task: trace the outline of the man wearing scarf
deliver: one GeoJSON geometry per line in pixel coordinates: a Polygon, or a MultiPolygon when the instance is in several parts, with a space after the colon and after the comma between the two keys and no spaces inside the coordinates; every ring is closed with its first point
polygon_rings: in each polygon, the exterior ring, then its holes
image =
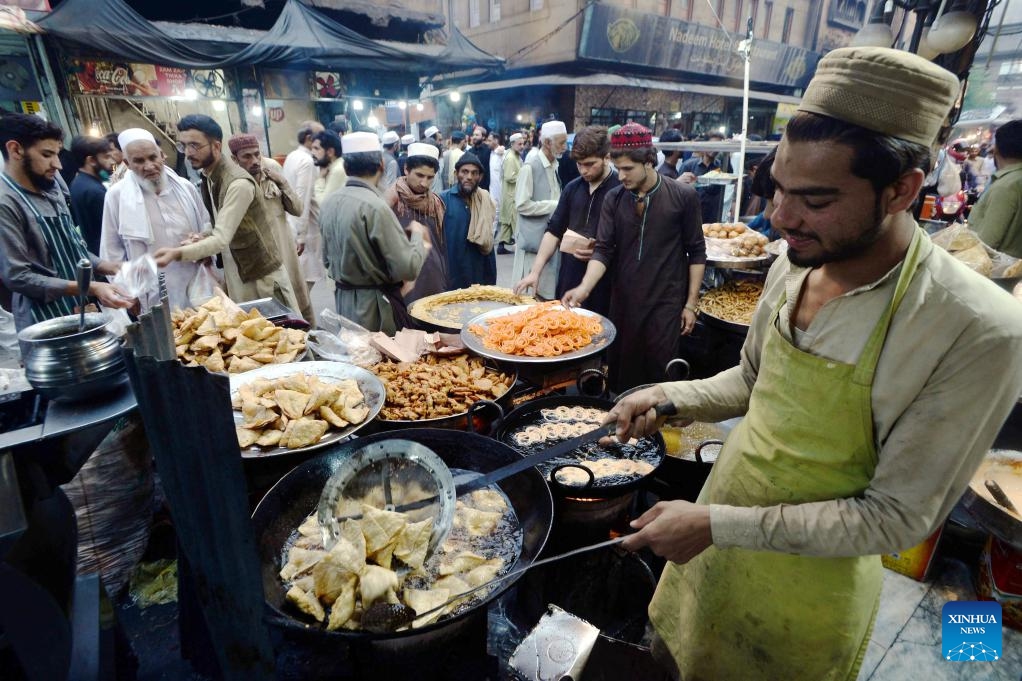
{"type": "Polygon", "coordinates": [[[311,324],[316,323],[307,285],[299,262],[296,242],[287,220],[287,216],[300,217],[303,213],[304,205],[301,198],[285,179],[281,166],[271,158],[263,157],[256,136],[239,132],[229,139],[228,144],[234,160],[255,179],[266,203],[266,210],[283,263],[291,282],[302,317],[311,324]]]}
{"type": "MultiPolygon", "coordinates": [[[[104,261],[88,252],[80,231],[74,224],[63,193],[55,180],[61,165],[58,157],[64,133],[59,127],[33,115],[7,114],[0,118],[0,140],[5,167],[0,177],[0,278],[13,294],[12,304],[16,328],[20,330],[38,322],[74,313],[79,293],[76,281],[76,266],[81,259],[88,260],[97,274],[113,275],[119,270],[119,264],[104,261]]],[[[105,307],[128,308],[135,302],[117,287],[94,278],[86,293],[105,307]]]]}
{"type": "Polygon", "coordinates": [[[473,284],[496,284],[496,261],[493,249],[493,236],[492,223],[497,210],[488,191],[478,188],[484,169],[483,164],[472,151],[464,153],[456,163],[456,184],[440,196],[446,207],[444,219],[444,239],[446,248],[448,269],[448,291],[467,287],[473,284]]]}
{"type": "Polygon", "coordinates": [[[448,283],[447,258],[444,237],[444,222],[445,206],[440,197],[431,191],[431,184],[439,168],[439,150],[430,143],[411,143],[408,148],[408,154],[404,161],[404,173],[386,193],[384,198],[394,211],[407,234],[411,237],[410,227],[413,222],[425,226],[430,241],[435,247],[429,251],[417,278],[405,284],[402,292],[406,305],[418,299],[446,291],[448,283]]]}
{"type": "MultiPolygon", "coordinates": [[[[105,197],[100,252],[101,258],[118,263],[131,260],[164,247],[175,247],[202,233],[210,222],[197,188],[165,165],[165,156],[151,133],[138,127],[120,132],[119,141],[128,171],[122,181],[111,187],[105,197]]],[[[187,287],[199,270],[199,262],[176,261],[165,268],[165,279],[170,307],[188,307],[187,287]]]]}
{"type": "Polygon", "coordinates": [[[619,333],[608,354],[611,384],[616,393],[638,385],[665,380],[666,365],[677,356],[680,335],[690,333],[694,327],[706,257],[698,195],[692,187],[665,178],[655,170],[656,152],[649,129],[630,122],[611,135],[610,157],[616,166],[621,185],[608,191],[603,202],[594,251],[580,285],[564,294],[563,301],[569,308],[583,304],[610,269],[611,289],[609,315],[619,333]]]}

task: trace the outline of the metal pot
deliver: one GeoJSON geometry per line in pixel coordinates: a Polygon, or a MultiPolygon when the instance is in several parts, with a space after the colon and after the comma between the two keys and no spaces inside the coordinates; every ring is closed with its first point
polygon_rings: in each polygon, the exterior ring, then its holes
{"type": "MultiPolygon", "coordinates": [[[[329,631],[311,627],[287,613],[285,589],[278,575],[281,565],[281,550],[289,536],[305,517],[316,509],[323,486],[341,462],[355,450],[367,444],[397,437],[419,443],[431,449],[452,468],[487,472],[518,459],[519,455],[509,447],[479,435],[452,430],[432,429],[410,429],[395,433],[382,433],[339,444],[326,453],[300,465],[285,476],[267,493],[254,512],[252,521],[262,568],[263,585],[272,624],[284,630],[285,636],[302,639],[310,646],[329,648],[332,658],[345,660],[347,669],[356,678],[365,678],[374,669],[381,678],[421,678],[436,657],[465,629],[486,627],[486,606],[515,583],[517,578],[506,580],[472,608],[458,616],[412,631],[382,634],[360,631],[329,631]]],[[[523,529],[522,551],[514,567],[522,567],[536,560],[546,542],[553,517],[553,503],[545,483],[537,471],[530,469],[500,482],[500,487],[509,499],[523,529]]]]}
{"type": "Polygon", "coordinates": [[[22,330],[18,335],[28,382],[43,396],[54,401],[72,402],[85,399],[109,391],[127,380],[121,348],[121,340],[108,329],[109,320],[104,313],[86,313],[84,331],[79,331],[80,315],[59,317],[35,324],[22,330]]]}
{"type": "MultiPolygon", "coordinates": [[[[648,453],[644,450],[642,458],[654,466],[654,470],[644,476],[638,476],[626,482],[617,484],[597,485],[590,471],[584,468],[584,461],[570,466],[584,469],[589,475],[589,483],[582,487],[566,485],[558,481],[555,476],[557,470],[568,466],[561,465],[541,466],[541,470],[548,470],[548,482],[558,500],[563,497],[593,499],[617,499],[631,492],[641,486],[644,480],[653,475],[662,463],[666,455],[664,440],[658,432],[648,437],[651,443],[648,453]]],[[[606,399],[581,396],[552,396],[533,400],[517,408],[505,417],[498,427],[494,436],[502,442],[523,453],[531,453],[516,445],[512,438],[515,431],[524,426],[535,424],[542,420],[542,410],[555,408],[561,406],[573,407],[577,406],[603,409],[610,411],[615,403],[606,399]]],[[[542,446],[550,446],[552,442],[542,446]]]]}

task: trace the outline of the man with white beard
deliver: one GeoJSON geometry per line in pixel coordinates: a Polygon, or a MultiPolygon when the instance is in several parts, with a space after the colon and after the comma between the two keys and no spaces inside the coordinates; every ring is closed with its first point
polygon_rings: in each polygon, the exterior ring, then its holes
{"type": "MultiPolygon", "coordinates": [[[[100,250],[102,259],[117,262],[132,260],[144,254],[151,254],[163,247],[177,247],[208,227],[209,220],[197,188],[165,165],[165,156],[151,133],[138,127],[120,132],[119,141],[128,170],[123,180],[109,188],[105,199],[100,250]]],[[[199,262],[177,260],[164,268],[170,308],[188,307],[187,287],[199,268],[199,262]]]]}

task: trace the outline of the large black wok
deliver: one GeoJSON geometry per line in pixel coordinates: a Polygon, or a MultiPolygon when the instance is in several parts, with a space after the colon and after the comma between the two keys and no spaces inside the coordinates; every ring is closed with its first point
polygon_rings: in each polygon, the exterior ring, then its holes
{"type": "MultiPolygon", "coordinates": [[[[495,434],[496,439],[523,453],[532,453],[542,447],[556,444],[537,445],[525,450],[515,445],[511,435],[521,427],[541,422],[543,409],[551,409],[560,406],[573,407],[577,406],[597,408],[609,411],[616,404],[608,399],[583,396],[551,396],[530,401],[514,410],[503,419],[495,434]]],[[[662,436],[657,432],[647,438],[650,448],[648,452],[643,452],[642,459],[654,465],[654,470],[644,476],[637,476],[625,482],[617,484],[595,485],[590,479],[590,486],[582,487],[565,485],[558,481],[554,475],[556,469],[550,471],[548,482],[556,495],[574,497],[583,496],[588,499],[610,499],[619,497],[636,489],[661,466],[666,455],[666,448],[662,436]]]]}
{"type": "MultiPolygon", "coordinates": [[[[407,429],[397,433],[379,433],[340,444],[295,468],[270,489],[255,510],[252,519],[260,557],[264,591],[271,624],[282,629],[291,638],[300,637],[320,648],[328,646],[334,659],[347,657],[349,670],[359,679],[371,669],[387,668],[396,673],[403,673],[428,660],[430,651],[436,655],[466,627],[486,627],[486,606],[511,586],[518,578],[505,580],[474,607],[459,615],[413,631],[382,634],[343,631],[329,632],[293,617],[285,601],[285,589],[278,575],[282,559],[282,549],[289,536],[307,516],[316,509],[324,485],[345,457],[364,445],[388,439],[407,439],[431,448],[449,467],[484,472],[496,469],[519,458],[519,454],[505,445],[477,434],[441,429],[407,429]]],[[[500,487],[507,496],[523,528],[523,548],[514,568],[527,566],[536,559],[547,540],[553,516],[553,502],[544,480],[534,468],[500,482],[500,487]]]]}

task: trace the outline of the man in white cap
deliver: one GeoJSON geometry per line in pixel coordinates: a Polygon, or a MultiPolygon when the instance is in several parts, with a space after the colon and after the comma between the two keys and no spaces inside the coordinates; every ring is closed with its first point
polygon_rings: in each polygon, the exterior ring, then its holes
{"type": "Polygon", "coordinates": [[[400,152],[397,159],[398,163],[398,173],[399,177],[404,176],[405,172],[404,163],[408,156],[408,147],[416,141],[414,136],[410,134],[406,134],[400,138],[400,152]]]}
{"type": "Polygon", "coordinates": [[[879,555],[911,549],[940,526],[968,485],[1022,391],[1022,305],[996,286],[932,244],[910,213],[930,166],[931,149],[960,90],[957,76],[912,53],[884,48],[851,47],[830,51],[821,61],[778,148],[771,172],[776,184],[772,221],[789,248],[772,266],[745,341],[740,365],[706,380],[662,384],[627,396],[614,409],[620,439],[654,430],[653,406],[669,400],[683,418],[706,422],[745,416],[730,434],[696,503],[662,502],[638,519],[624,545],[633,550],[646,545],[669,560],[649,610],[658,637],[653,652],[683,679],[856,679],[869,640],[881,592],[882,570],[879,555]]]}
{"type": "MultiPolygon", "coordinates": [[[[516,247],[511,279],[516,282],[524,278],[531,270],[550,216],[556,208],[561,192],[561,187],[557,172],[557,161],[567,148],[567,133],[565,123],[553,120],[543,124],[540,133],[540,149],[538,153],[527,159],[519,171],[515,191],[515,204],[517,215],[516,247]]],[[[536,287],[537,296],[546,300],[555,299],[561,253],[557,252],[548,262],[536,287]]]]}
{"type": "Polygon", "coordinates": [[[515,206],[515,198],[517,182],[522,164],[521,154],[524,148],[525,136],[519,131],[510,136],[509,140],[510,150],[504,155],[501,170],[501,196],[498,219],[499,223],[497,254],[501,255],[510,253],[506,246],[516,244],[514,237],[517,221],[517,210],[515,206]]]}
{"type": "MultiPolygon", "coordinates": [[[[123,179],[108,190],[104,204],[100,258],[117,262],[132,260],[144,254],[153,254],[160,248],[181,246],[208,229],[209,218],[197,188],[165,165],[166,156],[150,132],[140,128],[131,128],[120,132],[118,139],[128,171],[123,179]]],[[[198,271],[199,262],[175,261],[165,267],[165,280],[171,309],[187,307],[191,304],[187,295],[187,287],[198,271]]]]}
{"type": "Polygon", "coordinates": [[[434,144],[439,149],[441,142],[441,137],[439,128],[436,126],[430,126],[423,132],[423,142],[434,144]]]}
{"type": "Polygon", "coordinates": [[[342,137],[342,152],[348,179],[345,187],[327,196],[321,207],[320,222],[323,238],[323,260],[329,275],[336,283],[335,298],[338,313],[372,331],[383,331],[389,335],[411,325],[401,293],[403,282],[416,280],[430,248],[424,227],[415,221],[409,225],[410,236],[406,234],[394,213],[384,200],[378,187],[384,168],[380,139],[375,133],[355,132],[342,137]]]}
{"type": "Polygon", "coordinates": [[[379,188],[383,191],[389,189],[397,180],[399,176],[399,170],[396,156],[400,140],[398,133],[394,131],[386,131],[381,139],[383,148],[383,155],[385,166],[385,172],[379,188]]]}
{"type": "Polygon", "coordinates": [[[404,175],[383,196],[397,216],[399,221],[409,235],[412,223],[418,223],[425,226],[430,241],[435,247],[430,249],[417,278],[412,282],[407,282],[402,292],[406,305],[418,299],[446,291],[448,287],[447,258],[444,239],[444,221],[445,205],[439,196],[431,191],[431,184],[439,168],[439,152],[434,145],[426,143],[414,143],[409,146],[404,175]]]}

